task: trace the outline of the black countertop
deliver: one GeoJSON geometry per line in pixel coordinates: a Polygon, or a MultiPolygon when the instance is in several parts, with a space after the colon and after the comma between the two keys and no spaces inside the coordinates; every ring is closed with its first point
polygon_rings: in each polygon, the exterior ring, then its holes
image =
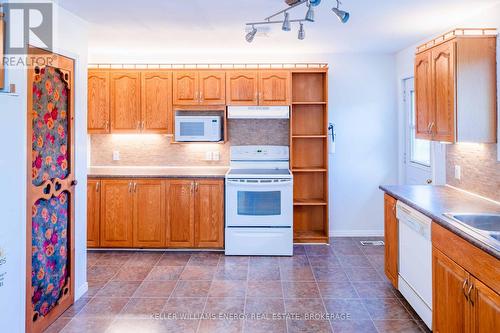
{"type": "Polygon", "coordinates": [[[500,242],[483,235],[443,215],[446,213],[473,213],[500,214],[500,205],[493,202],[453,188],[448,186],[408,185],[396,185],[394,186],[380,186],[380,189],[388,194],[429,217],[435,222],[466,240],[472,244],[500,260],[500,242]]]}

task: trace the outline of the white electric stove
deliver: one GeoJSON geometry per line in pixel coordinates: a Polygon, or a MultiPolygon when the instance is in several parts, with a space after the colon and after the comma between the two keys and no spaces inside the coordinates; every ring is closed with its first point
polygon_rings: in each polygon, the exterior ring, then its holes
{"type": "Polygon", "coordinates": [[[293,255],[293,177],[289,169],[289,148],[285,146],[232,146],[230,154],[231,158],[230,169],[225,176],[226,189],[225,255],[277,255],[282,256],[293,255]]]}

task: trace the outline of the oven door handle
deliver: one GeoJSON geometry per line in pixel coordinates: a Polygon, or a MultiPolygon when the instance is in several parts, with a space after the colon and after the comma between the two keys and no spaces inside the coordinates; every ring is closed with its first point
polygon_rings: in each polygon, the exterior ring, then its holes
{"type": "Polygon", "coordinates": [[[258,180],[254,181],[250,181],[246,180],[244,181],[228,179],[227,182],[232,185],[251,186],[264,186],[262,185],[271,186],[276,186],[292,184],[293,183],[293,179],[284,179],[277,181],[258,180]]]}

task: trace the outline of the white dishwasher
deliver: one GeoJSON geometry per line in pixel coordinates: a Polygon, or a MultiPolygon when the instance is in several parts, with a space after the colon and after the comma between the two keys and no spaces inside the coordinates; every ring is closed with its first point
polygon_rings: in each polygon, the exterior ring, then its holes
{"type": "Polygon", "coordinates": [[[432,329],[432,254],[431,231],[431,219],[398,200],[397,205],[397,217],[399,221],[399,269],[398,288],[401,293],[429,328],[432,329]]]}

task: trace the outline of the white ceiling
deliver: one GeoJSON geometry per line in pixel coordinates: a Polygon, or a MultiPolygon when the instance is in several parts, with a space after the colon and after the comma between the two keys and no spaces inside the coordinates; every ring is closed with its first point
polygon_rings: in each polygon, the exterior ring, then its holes
{"type": "MultiPolygon", "coordinates": [[[[283,0],[152,0],[133,1],[112,0],[56,0],[62,7],[89,21],[89,52],[139,52],[143,50],[168,53],[197,52],[240,52],[245,53],[260,52],[341,53],[359,53],[364,52],[393,53],[436,33],[441,32],[474,16],[486,12],[500,1],[492,0],[343,0],[342,8],[352,13],[348,24],[341,25],[330,10],[336,1],[324,0],[316,9],[316,22],[306,24],[306,39],[302,41],[297,40],[297,26],[293,26],[291,32],[282,32],[279,26],[270,29],[262,36],[258,36],[251,45],[244,40],[245,31],[244,22],[260,20],[285,6],[283,0]]],[[[305,13],[305,7],[291,11],[292,18],[302,18],[305,13]]]]}

